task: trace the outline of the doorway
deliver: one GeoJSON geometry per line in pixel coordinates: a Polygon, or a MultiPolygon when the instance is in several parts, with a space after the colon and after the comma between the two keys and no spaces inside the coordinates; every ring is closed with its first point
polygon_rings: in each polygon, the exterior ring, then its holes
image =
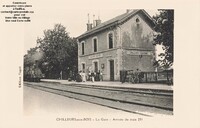
{"type": "Polygon", "coordinates": [[[110,81],[114,81],[114,60],[111,60],[109,61],[110,65],[110,81]]]}
{"type": "Polygon", "coordinates": [[[98,62],[95,61],[94,64],[94,72],[96,72],[97,73],[99,69],[98,68],[98,62]]]}

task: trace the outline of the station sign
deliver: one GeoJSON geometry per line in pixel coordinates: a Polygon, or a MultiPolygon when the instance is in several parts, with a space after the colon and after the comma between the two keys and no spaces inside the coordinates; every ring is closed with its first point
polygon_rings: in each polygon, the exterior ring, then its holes
{"type": "Polygon", "coordinates": [[[127,51],[127,53],[126,51],[127,55],[153,55],[153,52],[151,51],[127,51]]]}
{"type": "Polygon", "coordinates": [[[96,55],[91,55],[87,58],[89,59],[93,59],[102,58],[103,56],[103,54],[94,54],[96,55]]]}

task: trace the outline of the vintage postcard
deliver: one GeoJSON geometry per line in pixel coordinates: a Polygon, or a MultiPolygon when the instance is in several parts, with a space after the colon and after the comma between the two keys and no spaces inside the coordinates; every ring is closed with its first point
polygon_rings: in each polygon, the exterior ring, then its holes
{"type": "Polygon", "coordinates": [[[200,10],[200,0],[184,1],[122,1],[93,1],[89,0],[79,1],[60,0],[56,1],[50,1],[44,0],[40,1],[30,0],[6,1],[4,0],[0,2],[0,26],[1,58],[3,58],[0,66],[1,68],[1,119],[0,127],[4,128],[23,127],[40,127],[44,128],[67,127],[123,127],[146,128],[190,127],[195,128],[200,127],[199,119],[200,109],[199,111],[200,104],[199,100],[200,92],[199,66],[200,62],[199,58],[200,52],[198,47],[199,37],[200,17],[198,13],[200,10]]]}

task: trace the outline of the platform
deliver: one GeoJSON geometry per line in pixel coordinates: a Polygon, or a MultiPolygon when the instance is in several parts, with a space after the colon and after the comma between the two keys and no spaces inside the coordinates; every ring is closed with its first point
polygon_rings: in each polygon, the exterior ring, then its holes
{"type": "Polygon", "coordinates": [[[135,84],[129,83],[125,82],[127,83],[122,83],[118,81],[97,81],[93,82],[89,81],[83,82],[70,81],[66,80],[50,79],[41,79],[42,82],[54,82],[62,84],[78,84],[85,85],[102,86],[116,87],[121,88],[127,88],[144,89],[152,90],[165,91],[173,91],[173,85],[162,84],[154,83],[141,83],[135,84]]]}

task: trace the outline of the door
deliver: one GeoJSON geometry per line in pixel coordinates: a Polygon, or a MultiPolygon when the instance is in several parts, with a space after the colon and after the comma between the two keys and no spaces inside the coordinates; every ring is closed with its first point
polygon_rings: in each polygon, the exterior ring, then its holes
{"type": "Polygon", "coordinates": [[[86,73],[85,72],[85,63],[82,63],[82,72],[86,73]]]}
{"type": "Polygon", "coordinates": [[[98,62],[94,62],[94,72],[96,72],[97,74],[98,70],[98,62]]]}
{"type": "Polygon", "coordinates": [[[110,81],[114,81],[114,60],[110,60],[110,81]]]}

